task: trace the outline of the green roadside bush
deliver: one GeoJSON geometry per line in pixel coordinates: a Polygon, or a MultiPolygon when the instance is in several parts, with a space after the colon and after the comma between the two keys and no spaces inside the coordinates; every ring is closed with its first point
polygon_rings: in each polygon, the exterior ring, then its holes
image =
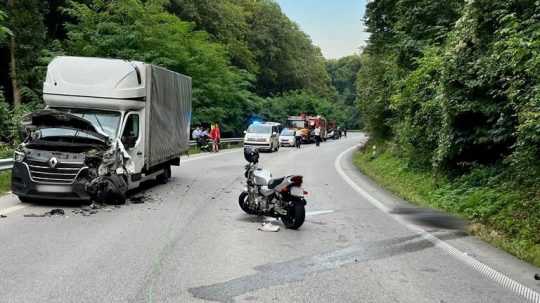
{"type": "Polygon", "coordinates": [[[377,146],[377,153],[373,155],[371,145],[355,156],[354,161],[356,166],[364,173],[380,184],[408,201],[422,206],[440,209],[467,219],[470,223],[469,231],[483,239],[495,245],[504,249],[518,257],[539,266],[540,258],[540,189],[521,185],[507,179],[504,167],[482,166],[477,166],[468,173],[455,177],[449,177],[435,174],[432,170],[423,169],[413,166],[404,158],[395,153],[396,148],[380,142],[377,146]]]}

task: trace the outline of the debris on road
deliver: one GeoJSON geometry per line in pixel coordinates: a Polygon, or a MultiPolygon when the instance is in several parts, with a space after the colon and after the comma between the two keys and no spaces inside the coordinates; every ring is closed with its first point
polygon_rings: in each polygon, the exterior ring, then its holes
{"type": "Polygon", "coordinates": [[[63,216],[65,215],[65,211],[62,209],[53,209],[49,211],[41,214],[29,213],[31,214],[25,214],[24,217],[44,217],[59,216],[63,216]]]}
{"type": "Polygon", "coordinates": [[[266,222],[259,226],[258,229],[259,231],[270,232],[278,232],[280,229],[280,227],[276,225],[274,225],[270,222],[266,222]]]}
{"type": "Polygon", "coordinates": [[[7,218],[7,216],[3,214],[0,214],[0,218],[7,218]]]}
{"type": "Polygon", "coordinates": [[[110,207],[100,204],[93,203],[90,205],[81,207],[80,209],[76,209],[72,210],[73,215],[74,214],[79,214],[83,216],[90,216],[98,213],[100,209],[101,211],[111,212],[114,208],[110,207]]]}
{"type": "Polygon", "coordinates": [[[535,274],[534,278],[536,279],[534,280],[538,280],[536,281],[540,280],[540,274],[536,273],[538,274],[535,274]]]}
{"type": "Polygon", "coordinates": [[[129,201],[133,204],[140,204],[145,203],[148,199],[147,197],[143,195],[138,195],[140,196],[134,196],[130,198],[129,197],[129,201]]]}

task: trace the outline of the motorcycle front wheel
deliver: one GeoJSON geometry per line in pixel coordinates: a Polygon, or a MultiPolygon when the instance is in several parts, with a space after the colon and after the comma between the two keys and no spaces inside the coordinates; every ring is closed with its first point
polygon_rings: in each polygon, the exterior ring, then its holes
{"type": "Polygon", "coordinates": [[[248,193],[244,191],[239,196],[239,205],[242,210],[246,213],[250,215],[254,215],[255,213],[249,208],[248,201],[248,193]]]}
{"type": "Polygon", "coordinates": [[[303,203],[296,203],[288,210],[288,214],[285,216],[281,217],[281,219],[285,226],[289,229],[297,229],[304,223],[305,217],[305,207],[303,203]]]}

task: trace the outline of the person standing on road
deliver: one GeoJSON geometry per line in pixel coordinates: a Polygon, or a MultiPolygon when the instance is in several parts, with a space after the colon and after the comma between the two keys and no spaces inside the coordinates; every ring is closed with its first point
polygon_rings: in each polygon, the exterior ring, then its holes
{"type": "Polygon", "coordinates": [[[218,151],[219,153],[219,145],[221,136],[219,126],[216,122],[215,124],[212,124],[210,134],[213,144],[212,151],[217,153],[218,151]]]}
{"type": "Polygon", "coordinates": [[[295,144],[296,148],[300,148],[301,147],[302,137],[302,131],[301,129],[297,129],[295,132],[295,144]]]}
{"type": "Polygon", "coordinates": [[[316,142],[316,146],[320,146],[321,138],[321,130],[320,126],[318,126],[314,129],[314,133],[316,142]]]}
{"type": "Polygon", "coordinates": [[[343,131],[344,137],[347,137],[347,129],[345,128],[343,128],[343,131]]]}

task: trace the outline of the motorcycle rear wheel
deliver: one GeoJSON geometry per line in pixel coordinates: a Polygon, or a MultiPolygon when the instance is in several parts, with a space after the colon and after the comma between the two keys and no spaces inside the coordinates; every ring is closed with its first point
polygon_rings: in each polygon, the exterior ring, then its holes
{"type": "Polygon", "coordinates": [[[305,217],[305,206],[301,203],[295,203],[293,207],[290,208],[287,215],[281,218],[282,221],[286,227],[286,228],[295,230],[299,228],[304,223],[305,217]]]}
{"type": "Polygon", "coordinates": [[[244,191],[239,196],[239,205],[242,210],[246,213],[250,215],[254,215],[255,213],[249,208],[248,201],[248,193],[244,191]]]}

